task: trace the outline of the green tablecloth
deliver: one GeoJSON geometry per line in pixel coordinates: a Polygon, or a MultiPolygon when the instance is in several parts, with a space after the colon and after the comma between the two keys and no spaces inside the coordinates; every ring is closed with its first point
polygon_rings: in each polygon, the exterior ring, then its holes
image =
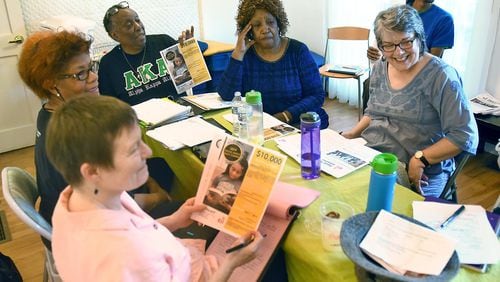
{"type": "MultiPolygon", "coordinates": [[[[322,173],[320,178],[313,180],[306,180],[301,177],[299,164],[293,160],[289,158],[280,178],[281,181],[321,191],[321,196],[308,207],[302,210],[301,215],[293,224],[289,233],[283,244],[289,281],[356,281],[353,264],[345,255],[339,246],[334,252],[325,251],[322,246],[320,234],[315,232],[320,230],[319,213],[319,203],[328,200],[340,200],[348,203],[354,208],[356,213],[363,213],[366,206],[370,168],[365,167],[339,179],[334,178],[326,174],[322,173]]],[[[189,148],[173,151],[166,148],[157,141],[145,136],[145,142],[153,149],[153,155],[164,158],[176,175],[172,192],[172,196],[177,199],[185,199],[195,195],[204,165],[189,148]]],[[[411,202],[417,200],[424,200],[421,196],[401,186],[396,185],[393,212],[412,216],[411,202]]],[[[500,277],[500,265],[496,264],[486,275],[462,268],[453,281],[497,281],[500,277]]],[[[229,111],[212,112],[204,116],[213,118],[231,131],[231,124],[221,116],[229,111]]],[[[278,151],[274,141],[267,141],[264,146],[278,151]]]]}

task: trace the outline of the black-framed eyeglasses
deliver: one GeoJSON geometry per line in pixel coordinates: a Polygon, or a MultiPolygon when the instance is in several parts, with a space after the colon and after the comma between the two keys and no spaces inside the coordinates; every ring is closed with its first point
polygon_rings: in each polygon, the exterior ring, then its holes
{"type": "Polygon", "coordinates": [[[60,75],[60,79],[65,79],[72,78],[79,81],[84,81],[88,79],[90,72],[91,71],[95,73],[96,73],[96,69],[97,65],[96,62],[92,61],[89,65],[88,69],[85,69],[77,73],[73,74],[64,74],[60,75]]]}
{"type": "Polygon", "coordinates": [[[395,51],[397,46],[401,49],[407,50],[413,47],[413,43],[416,39],[415,37],[407,40],[404,40],[397,44],[389,44],[381,45],[380,47],[383,51],[387,52],[391,52],[395,51]]]}
{"type": "Polygon", "coordinates": [[[120,9],[124,9],[129,8],[129,3],[126,1],[122,1],[117,4],[114,5],[108,9],[105,15],[105,18],[108,19],[112,16],[118,13],[120,9]]]}

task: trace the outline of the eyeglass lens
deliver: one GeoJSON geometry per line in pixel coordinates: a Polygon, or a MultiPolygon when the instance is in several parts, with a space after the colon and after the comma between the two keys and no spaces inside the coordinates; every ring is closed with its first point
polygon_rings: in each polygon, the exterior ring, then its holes
{"type": "Polygon", "coordinates": [[[382,45],[382,49],[387,52],[391,52],[393,51],[398,47],[401,49],[408,49],[412,47],[413,46],[413,42],[415,39],[414,37],[413,39],[402,41],[399,43],[398,44],[382,45]]]}

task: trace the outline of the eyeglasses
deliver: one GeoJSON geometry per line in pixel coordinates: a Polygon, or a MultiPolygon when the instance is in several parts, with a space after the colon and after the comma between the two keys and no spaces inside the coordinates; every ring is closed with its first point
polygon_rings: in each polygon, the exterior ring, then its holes
{"type": "Polygon", "coordinates": [[[391,52],[395,51],[397,46],[401,49],[405,49],[405,50],[409,49],[413,47],[413,42],[417,39],[415,38],[411,38],[413,39],[404,40],[397,44],[391,44],[381,45],[380,47],[383,51],[387,52],[391,52]]]}
{"type": "Polygon", "coordinates": [[[124,9],[129,8],[129,5],[127,1],[122,1],[117,4],[113,5],[112,7],[108,9],[105,15],[105,19],[109,19],[112,16],[118,13],[120,9],[124,9]]]}
{"type": "Polygon", "coordinates": [[[89,77],[90,71],[96,73],[96,69],[97,65],[93,60],[89,65],[89,68],[81,71],[75,74],[64,74],[60,75],[61,80],[62,79],[65,79],[72,78],[79,81],[85,81],[89,77]]]}

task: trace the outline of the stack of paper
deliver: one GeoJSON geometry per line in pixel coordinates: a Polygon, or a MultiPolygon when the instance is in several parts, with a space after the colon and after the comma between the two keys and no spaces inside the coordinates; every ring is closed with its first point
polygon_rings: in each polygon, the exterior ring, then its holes
{"type": "Polygon", "coordinates": [[[328,72],[338,73],[342,74],[353,75],[359,75],[363,73],[366,70],[359,66],[343,65],[330,65],[328,69],[328,72]]]}
{"type": "Polygon", "coordinates": [[[434,228],[440,233],[457,241],[457,251],[461,264],[496,264],[500,259],[500,244],[492,228],[487,219],[485,210],[481,206],[473,205],[465,205],[465,210],[461,213],[451,222],[443,228],[439,226],[443,222],[460,207],[460,205],[431,202],[415,201],[413,204],[413,212],[414,218],[434,228]]]}
{"type": "MultiPolygon", "coordinates": [[[[362,138],[348,139],[340,135],[336,132],[330,129],[325,129],[320,132],[321,156],[321,170],[326,173],[338,178],[346,175],[370,163],[376,155],[380,154],[380,152],[363,145],[367,142],[362,138]]],[[[295,160],[300,163],[301,159],[301,134],[297,134],[275,139],[279,148],[295,160]]]]}
{"type": "Polygon", "coordinates": [[[482,93],[475,97],[470,100],[473,112],[477,114],[490,114],[498,116],[500,116],[500,100],[497,99],[488,93],[482,93]]]}
{"type": "Polygon", "coordinates": [[[360,248],[368,255],[389,271],[403,275],[409,272],[421,274],[438,275],[441,273],[453,254],[456,242],[434,231],[411,222],[383,210],[381,210],[365,237],[360,244],[360,248]]]}
{"type": "Polygon", "coordinates": [[[224,130],[221,129],[205,121],[199,115],[191,118],[162,126],[146,132],[147,135],[155,139],[163,144],[171,150],[176,150],[185,147],[190,147],[210,141],[217,136],[224,134],[224,130]]]}
{"type": "Polygon", "coordinates": [[[187,96],[180,97],[184,100],[195,105],[200,108],[204,110],[212,110],[228,108],[232,106],[232,101],[223,101],[220,96],[217,92],[212,92],[210,93],[206,93],[187,96]]]}
{"type": "Polygon", "coordinates": [[[165,98],[154,98],[139,104],[132,106],[136,113],[137,113],[138,119],[145,123],[148,127],[150,129],[169,123],[187,118],[191,115],[191,107],[187,106],[183,106],[176,103],[165,98]]]}

